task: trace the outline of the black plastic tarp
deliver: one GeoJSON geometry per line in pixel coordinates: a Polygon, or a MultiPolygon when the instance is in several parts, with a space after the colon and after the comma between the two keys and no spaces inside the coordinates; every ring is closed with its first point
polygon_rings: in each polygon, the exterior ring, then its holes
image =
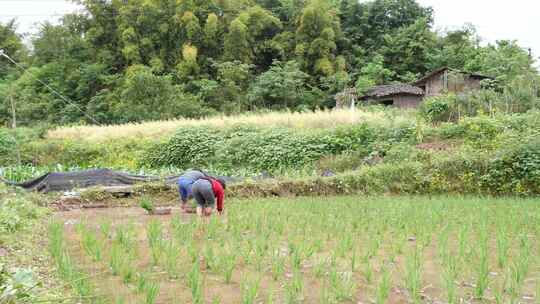
{"type": "MultiPolygon", "coordinates": [[[[160,181],[168,184],[172,184],[176,182],[179,176],[158,177],[154,176],[135,175],[108,169],[93,169],[74,172],[51,172],[25,182],[18,183],[2,180],[6,184],[23,188],[30,191],[35,191],[43,193],[63,191],[68,191],[96,186],[127,186],[141,183],[152,182],[156,182],[160,181]]],[[[242,180],[237,178],[218,176],[228,183],[242,180]]]]}
{"type": "Polygon", "coordinates": [[[30,191],[35,191],[45,193],[59,191],[69,191],[78,188],[86,188],[94,186],[120,186],[133,185],[139,183],[160,181],[164,181],[168,183],[174,183],[177,178],[176,176],[171,176],[166,178],[162,178],[151,176],[134,175],[108,169],[94,169],[74,172],[66,172],[58,173],[54,172],[48,173],[31,180],[21,183],[16,183],[3,181],[9,185],[21,187],[30,191]]]}

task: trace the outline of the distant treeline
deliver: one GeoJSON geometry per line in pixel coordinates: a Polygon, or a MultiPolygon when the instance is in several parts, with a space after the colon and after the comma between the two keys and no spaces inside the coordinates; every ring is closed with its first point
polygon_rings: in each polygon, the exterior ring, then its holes
{"type": "Polygon", "coordinates": [[[14,108],[18,125],[96,123],[115,123],[211,115],[218,112],[232,113],[261,109],[289,109],[300,110],[333,106],[333,94],[349,86],[355,86],[360,90],[376,84],[411,81],[431,70],[444,66],[494,76],[500,87],[520,77],[538,77],[527,51],[511,41],[499,41],[495,45],[481,46],[473,25],[466,25],[456,30],[440,32],[433,29],[433,10],[429,7],[423,7],[414,0],[378,0],[363,2],[355,0],[181,0],[78,0],[85,10],[79,13],[65,15],[59,25],[42,24],[37,34],[31,37],[31,47],[26,47],[17,31],[16,20],[0,25],[0,47],[15,60],[28,68],[24,73],[4,58],[0,58],[0,125],[12,125],[14,108]],[[42,80],[73,102],[67,102],[51,92],[36,79],[42,80]]]}

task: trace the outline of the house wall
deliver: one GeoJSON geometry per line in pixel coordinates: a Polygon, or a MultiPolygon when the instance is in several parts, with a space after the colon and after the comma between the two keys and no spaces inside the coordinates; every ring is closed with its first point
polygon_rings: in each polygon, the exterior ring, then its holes
{"type": "Polygon", "coordinates": [[[463,74],[456,74],[450,73],[446,70],[435,74],[426,80],[425,85],[425,97],[434,96],[442,94],[446,91],[448,92],[459,93],[470,90],[476,90],[481,88],[480,79],[463,74]]]}
{"type": "Polygon", "coordinates": [[[425,92],[425,96],[433,96],[442,94],[446,88],[445,87],[445,83],[444,79],[446,74],[444,73],[447,71],[444,71],[433,75],[426,80],[425,92]]]}
{"type": "Polygon", "coordinates": [[[413,108],[418,107],[418,105],[422,102],[423,98],[423,96],[411,95],[395,95],[393,101],[394,99],[394,106],[401,108],[413,108]]]}
{"type": "Polygon", "coordinates": [[[390,102],[392,103],[392,106],[400,108],[414,108],[418,106],[422,101],[423,100],[423,96],[412,95],[408,94],[397,94],[399,95],[395,95],[376,99],[375,100],[371,100],[372,103],[376,103],[383,104],[390,102]]]}

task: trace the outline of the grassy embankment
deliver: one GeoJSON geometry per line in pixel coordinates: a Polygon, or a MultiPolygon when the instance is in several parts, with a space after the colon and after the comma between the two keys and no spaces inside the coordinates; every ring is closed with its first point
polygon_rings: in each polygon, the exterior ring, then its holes
{"type": "MultiPolygon", "coordinates": [[[[443,123],[428,124],[411,112],[402,113],[396,109],[367,108],[353,112],[345,111],[306,113],[302,114],[284,113],[253,114],[229,118],[213,118],[197,121],[186,120],[111,127],[84,127],[62,128],[49,132],[44,139],[29,140],[20,144],[22,161],[29,163],[30,167],[7,169],[5,175],[9,178],[21,180],[46,169],[63,170],[97,167],[105,167],[135,172],[165,175],[196,167],[220,174],[236,176],[254,176],[265,171],[279,178],[265,183],[246,183],[230,190],[239,189],[272,195],[312,195],[366,193],[467,193],[505,195],[510,194],[531,195],[540,193],[540,113],[536,111],[518,114],[506,114],[480,115],[443,123]],[[331,178],[315,177],[329,171],[337,175],[331,178]],[[155,133],[160,124],[164,124],[163,131],[155,133]]],[[[4,156],[3,164],[10,163],[4,156]]]]}

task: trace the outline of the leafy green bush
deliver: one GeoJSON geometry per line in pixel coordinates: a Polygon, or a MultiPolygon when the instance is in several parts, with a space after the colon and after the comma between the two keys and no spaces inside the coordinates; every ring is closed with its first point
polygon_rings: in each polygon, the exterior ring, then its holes
{"type": "Polygon", "coordinates": [[[445,95],[430,97],[425,99],[421,104],[419,110],[419,115],[420,115],[429,122],[436,123],[448,121],[452,118],[452,107],[455,102],[456,96],[452,94],[453,95],[445,95]]]}
{"type": "Polygon", "coordinates": [[[528,137],[522,137],[513,139],[506,142],[503,147],[489,163],[487,169],[487,174],[483,176],[483,184],[498,193],[536,194],[540,192],[540,134],[537,133],[528,137]]]}
{"type": "Polygon", "coordinates": [[[218,159],[222,159],[233,167],[248,167],[258,170],[273,170],[283,168],[291,168],[298,169],[319,158],[327,151],[325,143],[317,136],[296,133],[286,129],[262,129],[258,132],[251,132],[247,133],[242,136],[237,136],[223,143],[218,153],[218,159]]]}
{"type": "Polygon", "coordinates": [[[213,157],[217,148],[222,142],[219,130],[207,127],[185,127],[180,129],[171,139],[163,143],[158,143],[149,147],[140,160],[140,165],[152,167],[171,166],[182,168],[202,166],[207,165],[213,157]]]}
{"type": "Polygon", "coordinates": [[[358,125],[338,128],[334,130],[330,130],[311,132],[302,132],[295,130],[282,128],[258,128],[251,126],[237,126],[230,129],[220,130],[213,128],[183,128],[172,138],[168,141],[152,145],[142,157],[140,162],[142,166],[156,167],[169,166],[184,168],[202,166],[210,166],[221,171],[233,172],[241,168],[245,168],[255,171],[267,170],[272,171],[280,171],[290,169],[296,170],[311,165],[325,155],[335,155],[347,152],[363,150],[368,154],[375,149],[385,151],[395,144],[409,141],[414,138],[414,126],[400,125],[393,127],[382,127],[374,128],[364,123],[358,125]]]}

